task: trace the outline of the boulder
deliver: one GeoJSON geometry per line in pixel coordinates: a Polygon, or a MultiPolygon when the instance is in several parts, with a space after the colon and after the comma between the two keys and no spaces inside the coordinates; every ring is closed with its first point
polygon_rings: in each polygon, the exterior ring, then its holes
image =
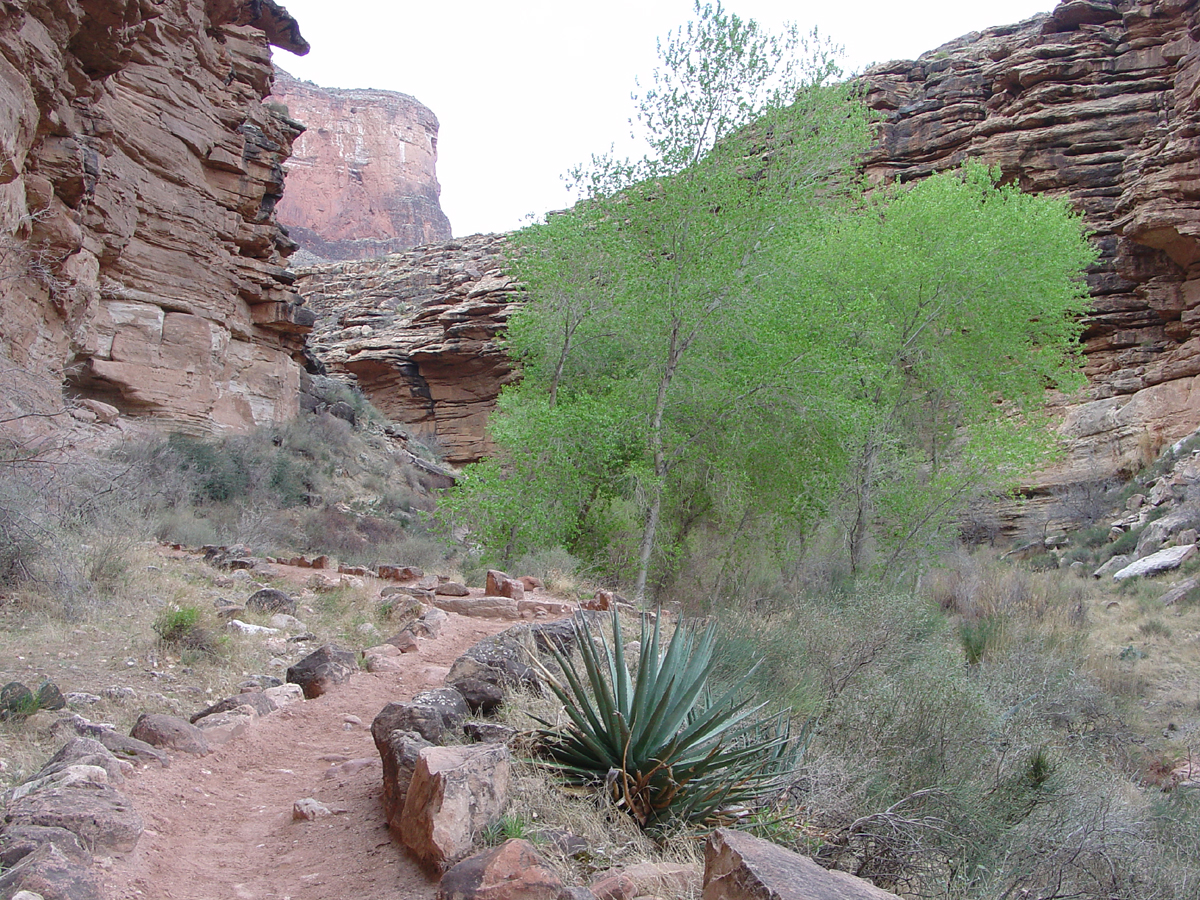
{"type": "Polygon", "coordinates": [[[525,575],[518,578],[526,591],[533,591],[542,589],[544,586],[543,580],[535,576],[525,575]]]}
{"type": "Polygon", "coordinates": [[[282,613],[294,616],[296,611],[296,600],[281,590],[270,588],[264,588],[253,593],[245,602],[245,607],[249,610],[264,613],[282,613]]]}
{"type": "Polygon", "coordinates": [[[27,686],[18,682],[9,682],[0,689],[0,721],[5,721],[9,719],[21,719],[32,714],[37,711],[38,707],[36,696],[27,686]]]}
{"type": "Polygon", "coordinates": [[[384,735],[382,741],[376,740],[382,763],[383,799],[386,820],[391,828],[399,832],[400,820],[412,778],[421,750],[434,746],[415,731],[396,730],[384,735]]]}
{"type": "Polygon", "coordinates": [[[519,625],[500,633],[481,640],[467,650],[452,666],[446,677],[446,684],[452,685],[469,678],[490,682],[500,687],[511,685],[522,685],[535,689],[540,688],[540,680],[535,670],[530,664],[536,645],[533,630],[527,626],[519,625]]]}
{"type": "Polygon", "coordinates": [[[373,720],[371,731],[378,749],[386,742],[387,736],[393,731],[414,731],[433,744],[440,744],[448,732],[456,733],[461,731],[462,725],[469,712],[466,702],[459,692],[450,687],[419,693],[409,701],[389,702],[373,720]]]}
{"type": "Polygon", "coordinates": [[[546,863],[527,840],[509,840],[497,847],[469,857],[446,870],[438,886],[437,900],[557,900],[564,888],[562,881],[550,871],[546,863]]]}
{"type": "Polygon", "coordinates": [[[498,596],[507,597],[516,601],[524,600],[524,587],[521,582],[497,570],[487,570],[485,592],[488,596],[498,596]]]}
{"type": "Polygon", "coordinates": [[[160,714],[142,713],[131,730],[131,737],[144,741],[152,746],[169,749],[196,755],[206,755],[210,750],[203,731],[187,721],[174,716],[160,714]]]}
{"type": "Polygon", "coordinates": [[[65,788],[82,783],[109,784],[109,779],[106,770],[100,766],[76,764],[60,769],[52,774],[33,778],[11,789],[8,796],[9,802],[14,802],[34,792],[48,788],[65,788]]]}
{"type": "Polygon", "coordinates": [[[520,614],[515,601],[507,597],[486,596],[482,597],[458,596],[439,596],[434,596],[433,603],[443,610],[465,616],[479,618],[517,619],[520,614]]]}
{"type": "Polygon", "coordinates": [[[306,699],[313,699],[326,693],[332,686],[345,681],[358,669],[356,655],[351,651],[340,649],[330,643],[322,647],[307,656],[287,670],[287,682],[298,684],[303,690],[306,699]]]}
{"type": "Polygon", "coordinates": [[[420,862],[430,869],[440,872],[470,852],[476,834],[499,821],[507,801],[511,756],[506,746],[491,744],[478,744],[466,746],[424,748],[420,752],[401,817],[400,838],[420,862]]]}
{"type": "Polygon", "coordinates": [[[105,894],[101,881],[88,863],[79,862],[63,851],[61,844],[46,841],[25,855],[11,867],[0,872],[0,896],[10,897],[14,900],[104,900],[105,894]]]}
{"type": "Polygon", "coordinates": [[[469,589],[464,585],[458,582],[452,581],[444,581],[436,585],[433,590],[433,593],[438,596],[453,597],[464,597],[469,596],[469,589]]]}
{"type": "Polygon", "coordinates": [[[221,745],[246,733],[257,721],[258,715],[253,706],[241,705],[234,708],[208,715],[197,720],[195,727],[201,730],[210,746],[221,745]]]}
{"type": "Polygon", "coordinates": [[[65,858],[82,866],[90,866],[92,862],[91,854],[74,833],[60,827],[25,825],[11,825],[0,832],[0,870],[12,868],[22,859],[44,844],[53,844],[65,858]]]}
{"type": "Polygon", "coordinates": [[[263,693],[278,709],[304,699],[303,690],[298,684],[284,684],[278,686],[264,689],[263,693]]]}
{"type": "Polygon", "coordinates": [[[440,635],[441,631],[448,619],[448,614],[443,610],[434,606],[427,609],[417,621],[411,626],[411,630],[415,636],[435,639],[440,635]]]}
{"type": "Polygon", "coordinates": [[[39,709],[56,711],[65,708],[66,700],[59,688],[51,681],[47,680],[40,684],[35,694],[35,698],[39,709]]]}
{"type": "Polygon", "coordinates": [[[808,858],[751,835],[721,827],[710,836],[706,845],[702,900],[899,900],[898,896],[847,873],[823,868],[808,858]]]}
{"type": "Polygon", "coordinates": [[[1162,595],[1159,599],[1160,604],[1166,607],[1172,606],[1184,599],[1196,589],[1200,584],[1200,576],[1194,576],[1181,582],[1162,595]]]}
{"type": "Polygon", "coordinates": [[[137,844],[143,830],[142,820],[126,797],[110,785],[81,782],[62,788],[48,788],[31,793],[8,807],[6,818],[10,825],[25,825],[62,828],[75,834],[85,846],[100,854],[131,852],[137,844]]]}
{"type": "Polygon", "coordinates": [[[1184,562],[1193,557],[1197,551],[1197,547],[1194,543],[1167,548],[1135,561],[1112,574],[1113,581],[1121,581],[1129,578],[1150,576],[1177,568],[1184,562]]]}
{"type": "Polygon", "coordinates": [[[1120,554],[1112,557],[1103,564],[1092,573],[1093,578],[1100,579],[1121,570],[1131,562],[1130,556],[1124,554],[1120,554]]]}
{"type": "Polygon", "coordinates": [[[103,768],[108,776],[108,781],[113,784],[119,784],[123,782],[126,773],[132,773],[134,767],[129,762],[118,758],[99,741],[89,737],[76,737],[68,742],[52,757],[43,766],[34,778],[47,777],[72,766],[79,765],[97,766],[103,768]]]}
{"type": "Polygon", "coordinates": [[[497,684],[477,678],[463,677],[453,682],[451,686],[461,694],[472,714],[487,716],[493,714],[504,701],[504,689],[497,684]]]}

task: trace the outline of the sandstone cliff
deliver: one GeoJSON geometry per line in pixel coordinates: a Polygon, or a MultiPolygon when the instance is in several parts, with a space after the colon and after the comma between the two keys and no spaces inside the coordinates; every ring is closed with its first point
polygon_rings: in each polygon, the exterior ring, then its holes
{"type": "Polygon", "coordinates": [[[1167,444],[1200,427],[1200,144],[1200,6],[1186,0],[1068,0],[1048,15],[966,36],[911,61],[888,63],[866,72],[870,104],[884,115],[879,141],[865,168],[875,180],[910,180],[974,157],[1000,167],[1004,178],[1028,190],[1069,197],[1093,231],[1103,257],[1089,278],[1095,309],[1083,335],[1089,390],[1064,408],[1063,434],[1070,440],[1067,461],[1040,476],[1032,491],[1059,490],[1130,472],[1167,444]]]}
{"type": "Polygon", "coordinates": [[[304,123],[307,130],[295,141],[291,158],[285,166],[287,189],[276,211],[302,249],[327,260],[373,257],[451,238],[451,225],[439,206],[440,187],[436,178],[438,120],[430,110],[408,95],[388,91],[327,89],[292,78],[278,69],[271,100],[286,106],[290,117],[304,123]]]}
{"type": "Polygon", "coordinates": [[[501,266],[505,240],[502,235],[477,235],[465,239],[419,248],[381,258],[301,269],[298,287],[319,317],[309,345],[332,372],[353,374],[361,390],[385,415],[408,426],[425,441],[439,444],[452,464],[477,460],[487,452],[485,423],[503,385],[513,378],[508,360],[495,339],[520,296],[501,266]]]}
{"type": "Polygon", "coordinates": [[[292,287],[284,258],[295,248],[276,224],[273,209],[283,190],[282,164],[300,127],[263,105],[272,77],[269,42],[301,54],[308,50],[294,20],[271,0],[0,0],[0,363],[7,401],[21,411],[70,395],[105,400],[126,413],[160,417],[186,430],[205,431],[287,419],[295,413],[304,337],[314,319],[292,287]]]}

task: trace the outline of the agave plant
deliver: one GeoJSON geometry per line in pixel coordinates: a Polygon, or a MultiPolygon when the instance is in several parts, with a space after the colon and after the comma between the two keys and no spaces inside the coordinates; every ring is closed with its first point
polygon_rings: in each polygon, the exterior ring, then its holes
{"type": "Polygon", "coordinates": [[[641,625],[642,650],[634,677],[628,672],[619,616],[612,611],[612,647],[601,632],[594,635],[585,616],[574,620],[582,674],[571,659],[555,652],[565,683],[543,670],[572,723],[563,729],[547,726],[538,733],[538,750],[569,782],[605,786],[617,806],[629,812],[643,829],[657,828],[672,820],[695,822],[721,819],[771,790],[780,775],[790,767],[799,751],[783,715],[764,720],[759,714],[762,708],[739,698],[745,678],[714,702],[708,688],[717,637],[714,625],[702,630],[684,621],[676,628],[664,653],[660,652],[660,615],[649,630],[644,616],[641,625]]]}

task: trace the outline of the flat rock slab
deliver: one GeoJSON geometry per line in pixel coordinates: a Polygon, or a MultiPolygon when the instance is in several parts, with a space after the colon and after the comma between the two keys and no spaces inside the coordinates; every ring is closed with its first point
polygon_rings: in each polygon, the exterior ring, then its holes
{"type": "Polygon", "coordinates": [[[1112,577],[1114,581],[1121,581],[1129,578],[1149,576],[1177,568],[1183,563],[1195,555],[1197,551],[1197,544],[1188,544],[1169,548],[1162,550],[1137,560],[1114,573],[1112,577]]]}
{"type": "Polygon", "coordinates": [[[439,594],[433,598],[433,603],[442,610],[470,617],[484,618],[517,619],[520,615],[516,601],[507,597],[487,596],[481,597],[459,596],[445,596],[439,594]]]}
{"type": "Polygon", "coordinates": [[[468,857],[445,872],[438,886],[437,900],[557,900],[564,889],[562,881],[550,871],[546,863],[529,842],[514,838],[493,849],[468,857]]]}
{"type": "Polygon", "coordinates": [[[705,850],[705,870],[702,900],[901,900],[898,896],[847,873],[825,869],[806,857],[742,832],[721,828],[710,835],[705,850]]]}
{"type": "Polygon", "coordinates": [[[9,824],[63,828],[75,834],[84,846],[99,854],[123,853],[134,850],[143,831],[143,822],[128,798],[110,786],[91,783],[77,783],[68,787],[47,789],[35,792],[16,802],[6,813],[9,824]]]}

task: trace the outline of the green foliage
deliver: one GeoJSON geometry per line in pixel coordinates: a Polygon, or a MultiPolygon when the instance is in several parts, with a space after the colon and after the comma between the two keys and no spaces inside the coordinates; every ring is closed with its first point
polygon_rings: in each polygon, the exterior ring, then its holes
{"type": "Polygon", "coordinates": [[[1023,194],[978,165],[863,197],[852,173],[857,154],[869,141],[869,117],[852,83],[834,81],[835,67],[818,48],[806,66],[795,63],[796,33],[773,37],[717,6],[696,6],[697,19],[662,43],[659,68],[637,107],[651,151],[639,162],[598,158],[577,173],[585,200],[514,237],[514,267],[529,291],[528,301],[509,323],[508,343],[524,378],[506,391],[491,424],[498,455],[468,472],[443,515],[470,530],[500,560],[556,545],[633,581],[635,594],[665,583],[691,560],[773,558],[781,569],[793,563],[819,518],[834,516],[856,575],[873,559],[897,573],[933,541],[954,537],[956,516],[983,493],[1007,489],[1050,449],[1039,412],[1046,385],[1069,389],[1080,382],[1076,340],[1087,294],[1080,273],[1095,257],[1066,204],[1023,194]]]}
{"type": "Polygon", "coordinates": [[[191,604],[166,608],[158,615],[152,625],[153,629],[163,644],[181,651],[188,651],[199,654],[212,655],[217,651],[218,643],[205,625],[203,614],[197,606],[191,604]]]}
{"type": "Polygon", "coordinates": [[[550,675],[549,685],[565,707],[573,726],[563,730],[548,729],[539,732],[539,750],[563,776],[575,783],[605,786],[616,806],[627,811],[643,829],[660,828],[671,821],[700,822],[715,819],[735,804],[751,804],[771,790],[797,753],[784,717],[766,721],[757,717],[760,708],[738,699],[739,683],[714,700],[707,691],[717,641],[715,625],[703,630],[688,622],[680,622],[663,654],[660,645],[660,615],[650,630],[642,619],[640,659],[634,676],[627,668],[620,622],[615,610],[611,616],[612,644],[601,633],[593,634],[585,616],[574,621],[583,675],[572,661],[556,653],[566,685],[550,675]]]}

